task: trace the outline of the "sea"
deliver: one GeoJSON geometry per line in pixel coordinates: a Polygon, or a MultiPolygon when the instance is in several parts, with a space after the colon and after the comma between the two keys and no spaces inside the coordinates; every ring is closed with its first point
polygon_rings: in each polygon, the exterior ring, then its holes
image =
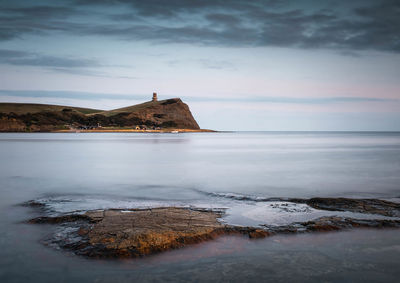
{"type": "Polygon", "coordinates": [[[243,236],[224,236],[214,240],[180,249],[135,259],[89,259],[43,243],[45,238],[54,231],[53,225],[35,225],[25,223],[29,219],[41,215],[41,210],[23,204],[32,200],[43,204],[51,215],[96,209],[119,208],[145,208],[171,206],[201,208],[223,211],[222,223],[245,226],[282,225],[309,220],[328,215],[348,216],[358,218],[379,217],[357,213],[315,210],[306,205],[287,202],[289,198],[336,197],[359,198],[375,198],[400,202],[400,133],[394,132],[217,132],[207,133],[0,133],[0,282],[306,282],[400,282],[400,230],[355,229],[337,232],[278,235],[263,239],[251,240],[243,236]]]}

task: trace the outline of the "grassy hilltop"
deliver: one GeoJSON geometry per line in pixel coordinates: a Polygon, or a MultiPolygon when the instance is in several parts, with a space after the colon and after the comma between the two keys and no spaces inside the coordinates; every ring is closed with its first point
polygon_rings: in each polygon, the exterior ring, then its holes
{"type": "Polygon", "coordinates": [[[12,103],[0,103],[0,132],[24,132],[28,131],[39,132],[74,129],[94,129],[111,127],[116,129],[121,128],[162,129],[168,128],[169,129],[177,128],[182,129],[199,130],[200,128],[191,113],[189,107],[178,98],[174,98],[160,101],[151,101],[140,104],[108,111],[86,108],[56,105],[38,104],[12,103]]]}

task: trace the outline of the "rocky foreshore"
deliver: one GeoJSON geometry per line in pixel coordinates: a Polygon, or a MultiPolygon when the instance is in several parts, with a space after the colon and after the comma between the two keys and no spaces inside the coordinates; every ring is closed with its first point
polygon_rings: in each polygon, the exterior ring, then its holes
{"type": "Polygon", "coordinates": [[[340,230],[354,228],[400,228],[400,220],[396,219],[395,220],[389,219],[357,219],[345,217],[329,216],[331,217],[321,217],[311,221],[301,222],[296,222],[289,225],[277,226],[261,225],[271,234],[276,234],[280,233],[289,234],[294,233],[317,232],[338,231],[340,230]]]}
{"type": "Polygon", "coordinates": [[[396,203],[384,200],[376,199],[361,199],[339,198],[313,198],[305,200],[306,204],[316,209],[334,211],[347,211],[360,213],[375,214],[386,216],[396,217],[400,217],[400,203],[396,203]]]}
{"type": "Polygon", "coordinates": [[[219,212],[171,207],[160,208],[137,210],[120,210],[116,209],[89,211],[84,214],[76,214],[53,217],[40,217],[32,219],[28,223],[39,223],[62,224],[69,223],[69,228],[75,231],[74,235],[68,234],[60,238],[53,238],[54,242],[63,248],[71,250],[77,254],[92,257],[137,257],[178,248],[212,239],[223,234],[242,234],[252,238],[261,238],[270,235],[267,231],[251,227],[238,227],[221,224],[217,219],[221,216],[219,212]]]}
{"type": "MultiPolygon", "coordinates": [[[[376,199],[315,198],[307,200],[293,200],[297,202],[304,202],[315,208],[342,211],[352,211],[360,213],[374,214],[387,217],[383,219],[374,219],[370,217],[366,219],[357,219],[346,217],[328,216],[304,222],[295,222],[288,225],[276,226],[263,224],[258,227],[246,227],[227,225],[220,221],[223,212],[216,210],[199,209],[176,207],[164,207],[148,209],[113,209],[88,211],[82,214],[73,213],[50,217],[46,216],[30,219],[29,223],[37,224],[46,223],[59,225],[59,230],[48,238],[45,242],[50,245],[55,245],[83,256],[99,258],[115,258],[138,257],[178,248],[213,239],[218,236],[235,234],[244,235],[250,238],[262,238],[276,234],[312,232],[334,231],[352,228],[400,228],[399,214],[400,210],[400,204],[376,199]]],[[[29,202],[29,206],[39,206],[37,202],[29,202]]]]}

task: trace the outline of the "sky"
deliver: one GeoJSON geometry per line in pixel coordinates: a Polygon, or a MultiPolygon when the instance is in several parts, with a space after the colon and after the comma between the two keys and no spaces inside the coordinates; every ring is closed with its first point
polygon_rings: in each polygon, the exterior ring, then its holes
{"type": "Polygon", "coordinates": [[[106,110],[140,103],[150,100],[153,92],[157,92],[160,99],[179,97],[190,106],[191,111],[202,128],[221,130],[302,131],[400,131],[400,0],[328,0],[322,1],[302,0],[145,0],[28,0],[0,0],[0,102],[21,102],[54,104],[87,107],[106,110]]]}

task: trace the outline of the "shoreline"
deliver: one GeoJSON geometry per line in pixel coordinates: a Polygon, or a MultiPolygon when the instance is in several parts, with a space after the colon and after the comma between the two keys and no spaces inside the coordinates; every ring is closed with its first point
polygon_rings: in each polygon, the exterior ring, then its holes
{"type": "Polygon", "coordinates": [[[169,129],[151,130],[147,130],[125,129],[100,129],[84,130],[80,130],[76,129],[78,130],[63,130],[51,131],[48,133],[115,133],[113,132],[120,133],[190,133],[211,132],[217,132],[217,131],[206,129],[197,129],[199,130],[191,129],[169,129]]]}
{"type": "MultiPolygon", "coordinates": [[[[208,129],[201,129],[197,130],[191,129],[175,129],[153,130],[146,130],[124,129],[105,129],[81,130],[75,129],[77,130],[65,130],[43,131],[0,131],[0,135],[2,133],[214,133],[221,132],[221,131],[212,130],[208,129]]],[[[226,132],[227,131],[222,131],[222,132],[226,132]]]]}

